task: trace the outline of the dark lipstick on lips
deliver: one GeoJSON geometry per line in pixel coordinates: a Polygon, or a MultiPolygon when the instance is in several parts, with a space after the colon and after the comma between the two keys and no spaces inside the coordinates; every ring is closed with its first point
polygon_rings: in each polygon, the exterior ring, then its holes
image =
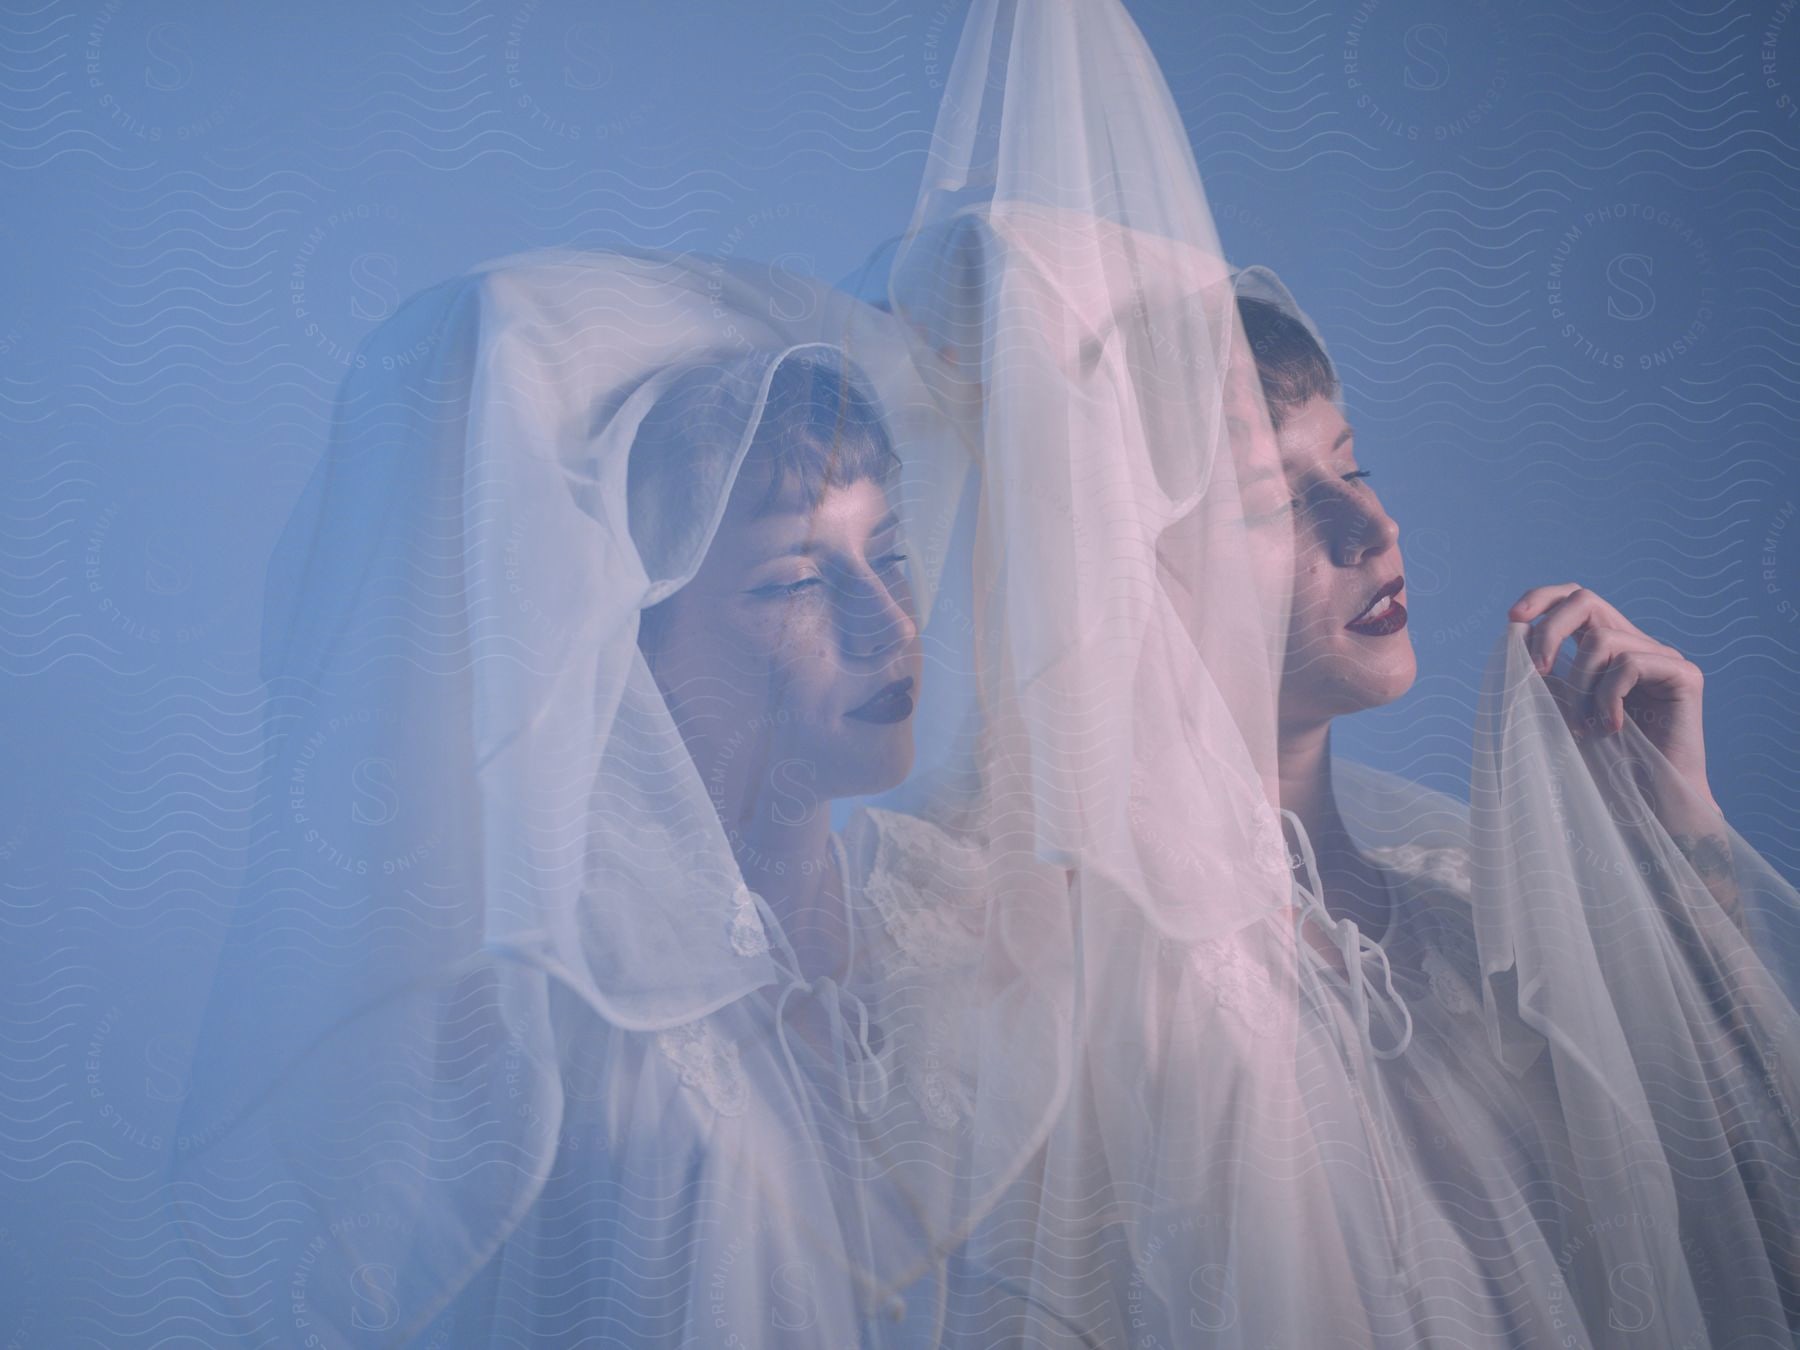
{"type": "Polygon", "coordinates": [[[890,724],[904,720],[912,715],[914,708],[912,693],[914,681],[908,677],[884,685],[873,697],[844,715],[854,719],[877,724],[890,724]]]}
{"type": "Polygon", "coordinates": [[[1397,598],[1404,586],[1403,578],[1398,577],[1380,589],[1358,617],[1345,625],[1350,631],[1369,636],[1385,636],[1403,629],[1407,621],[1407,611],[1397,598]]]}

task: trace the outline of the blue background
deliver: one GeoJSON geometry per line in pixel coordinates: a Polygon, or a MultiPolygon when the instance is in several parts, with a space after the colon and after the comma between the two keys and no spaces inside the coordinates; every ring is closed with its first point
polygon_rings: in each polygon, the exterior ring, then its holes
{"type": "MultiPolygon", "coordinates": [[[[906,223],[960,24],[960,4],[452,3],[267,6],[54,1],[1,14],[0,421],[0,645],[7,675],[0,788],[0,1347],[208,1343],[154,1199],[189,1074],[185,1043],[206,992],[190,973],[215,945],[245,841],[261,708],[254,674],[263,560],[318,453],[348,352],[409,293],[488,258],[540,246],[626,243],[767,258],[841,278],[906,223]]],[[[1711,776],[1732,821],[1792,877],[1800,872],[1794,805],[1800,755],[1800,455],[1796,455],[1800,53],[1798,0],[1708,5],[1377,1],[1265,4],[1148,0],[1132,5],[1182,107],[1229,254],[1278,269],[1330,339],[1365,463],[1401,527],[1420,680],[1411,696],[1340,728],[1338,749],[1460,792],[1475,686],[1511,600],[1533,583],[1580,580],[1706,670],[1711,776]]]]}

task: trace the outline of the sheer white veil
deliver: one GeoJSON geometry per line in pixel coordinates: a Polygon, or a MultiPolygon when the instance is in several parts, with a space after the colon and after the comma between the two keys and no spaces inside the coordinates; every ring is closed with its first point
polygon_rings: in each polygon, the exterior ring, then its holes
{"type": "MultiPolygon", "coordinates": [[[[634,1091],[620,1036],[648,1038],[728,1117],[744,1079],[793,1130],[767,1147],[713,1148],[704,1176],[669,1183],[702,1209],[672,1229],[673,1270],[696,1265],[688,1248],[718,1242],[739,1270],[789,1254],[818,1274],[818,1306],[876,1307],[941,1262],[1042,1134],[1062,1091],[1065,1036],[1054,989],[975,961],[938,973],[933,988],[963,1015],[954,1032],[1007,1067],[1005,1087],[972,1105],[975,1143],[947,1146],[875,1092],[852,1000],[829,981],[806,985],[784,963],[779,926],[740,872],[713,801],[638,646],[640,612],[681,588],[705,556],[782,362],[821,355],[841,362],[876,407],[901,466],[891,493],[913,551],[919,620],[927,625],[967,468],[890,317],[814,282],[776,269],[654,254],[561,252],[509,258],[418,295],[366,342],[342,391],[333,438],[269,564],[264,659],[269,696],[257,845],[213,983],[171,1194],[207,1273],[218,1334],[305,1345],[398,1344],[430,1327],[434,1343],[487,1344],[473,1303],[497,1280],[543,1278],[567,1315],[601,1316],[657,1240],[578,1188],[585,1175],[628,1167],[676,1118],[623,1138],[634,1091]],[[863,1208],[872,1240],[851,1250],[823,1192],[783,1189],[792,1169],[847,1168],[832,1141],[862,1131],[859,1162],[900,1197],[863,1208]],[[808,998],[826,1005],[840,1055],[802,1084],[781,1016],[808,998]],[[623,1224],[605,1289],[575,1278],[583,1223],[623,1224]],[[711,1013],[736,1015],[730,1036],[683,1038],[711,1013]],[[699,381],[708,396],[660,431],[657,420],[699,381]],[[721,1183],[753,1208],[707,1219],[721,1183]],[[757,1082],[751,1060],[774,1066],[776,1089],[757,1082]],[[572,1188],[546,1209],[553,1172],[572,1188]],[[615,1152],[571,1154],[590,1136],[615,1152]]],[[[655,1334],[722,1341],[739,1330],[692,1269],[693,1287],[651,1291],[677,1318],[655,1334]]],[[[767,1320],[772,1275],[726,1312],[767,1320]]]]}
{"type": "MultiPolygon", "coordinates": [[[[1076,1074],[1069,1104],[1014,1213],[1028,1234],[983,1232],[971,1249],[1034,1280],[1059,1326],[1086,1343],[1346,1344],[1505,1343],[1510,1335],[1567,1336],[1572,1344],[1733,1344],[1780,1337],[1794,1280],[1793,981],[1776,946],[1757,954],[1653,823],[1612,753],[1646,761],[1639,741],[1576,751],[1508,635],[1483,703],[1471,814],[1410,792],[1389,837],[1466,842],[1473,854],[1471,911],[1491,1054],[1530,1105],[1519,1175],[1465,1150],[1454,1174],[1407,1125],[1421,1096],[1469,1105],[1458,1066],[1408,1052],[1411,1017],[1379,946],[1297,890],[1272,816],[1275,713],[1293,541],[1246,528],[1246,489],[1274,452],[1233,300],[1254,293],[1306,320],[1272,273],[1233,273],[1222,259],[1185,133],[1143,41],[1118,4],[995,0],[974,5],[948,83],[920,205],[891,270],[891,305],[915,339],[922,372],[981,464],[976,638],[991,800],[1012,802],[1015,846],[1068,871],[1076,940],[1076,1074]],[[1467,1226],[1471,1177],[1511,1205],[1495,1233],[1467,1226]],[[1591,815],[1565,835],[1555,811],[1591,815]],[[1717,948],[1682,956],[1701,933],[1717,948]]],[[[1732,839],[1752,933],[1792,934],[1791,889],[1732,839]]],[[[1352,796],[1378,780],[1348,771],[1352,796]]]]}
{"type": "Polygon", "coordinates": [[[1335,1204],[1337,1170],[1358,1167],[1353,1062],[1370,1054],[1366,1039],[1339,1045],[1341,1008],[1317,979],[1318,953],[1298,934],[1275,792],[1275,697],[1286,626],[1292,539],[1283,523],[1252,529],[1246,485],[1277,465],[1272,432],[1187,137],[1144,42],[1119,4],[989,0],[974,5],[948,82],[920,204],[891,270],[891,307],[914,338],[922,371],[980,463],[981,495],[973,565],[984,607],[975,624],[988,800],[1009,805],[1007,844],[1065,872],[1076,937],[1075,1078],[1065,1114],[1010,1205],[970,1245],[976,1259],[1032,1285],[1047,1344],[1368,1345],[1351,1244],[1335,1204]]]}
{"type": "MultiPolygon", "coordinates": [[[[1575,735],[1586,711],[1563,666],[1540,676],[1525,645],[1525,624],[1503,624],[1479,696],[1470,797],[1466,803],[1361,764],[1334,762],[1333,792],[1356,845],[1391,859],[1425,859],[1421,880],[1456,924],[1472,934],[1482,1037],[1464,1049],[1490,1058],[1514,1089],[1530,1124],[1529,1165],[1497,1199],[1518,1207],[1480,1267],[1573,1344],[1685,1346],[1785,1345],[1800,1320],[1800,1085],[1794,936],[1800,897],[1670,766],[1633,719],[1616,736],[1575,735]]],[[[1453,1098],[1457,1080],[1482,1077],[1472,1062],[1426,1066],[1416,1053],[1384,1065],[1389,1104],[1384,1132],[1406,1141],[1395,1102],[1453,1098]]],[[[1238,272],[1238,292],[1277,306],[1326,345],[1285,286],[1266,268],[1238,272]]],[[[1411,1175],[1444,1186],[1439,1162],[1413,1139],[1411,1175]]],[[[1444,1018],[1435,1000],[1424,999],[1417,1015],[1444,1018]]]]}
{"type": "Polygon", "coordinates": [[[1798,968],[1790,940],[1800,916],[1800,894],[1689,788],[1630,717],[1617,735],[1575,739],[1580,704],[1559,672],[1539,677],[1523,640],[1525,625],[1512,624],[1495,646],[1478,707],[1470,818],[1475,925],[1488,986],[1483,990],[1497,1051],[1514,1064],[1544,1053],[1554,1067],[1560,1116],[1572,1145],[1570,1191],[1580,1191],[1605,1275],[1574,1285],[1573,1301],[1592,1325],[1629,1326],[1642,1311],[1671,1344],[1783,1344],[1800,1326],[1800,1016],[1795,1015],[1798,968]]]}

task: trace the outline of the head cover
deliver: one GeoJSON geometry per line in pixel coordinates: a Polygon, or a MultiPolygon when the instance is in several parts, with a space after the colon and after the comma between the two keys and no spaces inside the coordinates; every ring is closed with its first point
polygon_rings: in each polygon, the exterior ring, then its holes
{"type": "MultiPolygon", "coordinates": [[[[1553,987],[1524,975],[1529,950],[1548,967],[1596,944],[1537,943],[1476,914],[1488,1011],[1510,997],[1530,1015],[1495,1019],[1494,1051],[1478,1059],[1443,1026],[1444,993],[1416,1039],[1413,1008],[1430,990],[1398,987],[1384,948],[1330,914],[1297,816],[1293,928],[1287,860],[1262,828],[1273,794],[1273,739],[1293,537],[1246,527],[1245,486],[1279,464],[1233,301],[1253,294],[1306,321],[1272,274],[1225,269],[1182,129],[1141,40],[1117,4],[977,3],[949,82],[918,215],[892,269],[892,307],[914,336],[922,369],[982,465],[974,592],[986,600],[976,636],[990,799],[1012,802],[1019,847],[1068,870],[1079,985],[1076,1076],[1068,1108],[1027,1180],[1024,1233],[980,1233],[971,1252],[1034,1283],[1042,1306],[1089,1341],[1210,1333],[1220,1344],[1533,1343],[1574,1332],[1580,1343],[1609,1344],[1624,1325],[1619,1282],[1649,1271],[1662,1332],[1673,1338],[1777,1325],[1768,1261],[1759,1261],[1752,1219],[1778,1225],[1788,1133],[1734,1139],[1762,1199],[1726,1199],[1724,1227],[1697,1218],[1706,1187],[1676,1180],[1664,1149],[1678,1132],[1679,1100],[1716,1070],[1695,1052],[1674,1089],[1620,1084],[1617,1072],[1576,1058],[1583,1044],[1627,1056],[1623,1022],[1592,1026],[1596,971],[1563,971],[1553,987]],[[1747,1301],[1726,1324],[1701,1309],[1679,1224],[1706,1229],[1715,1262],[1737,1237],[1754,1258],[1732,1285],[1747,1301]],[[1530,1025],[1581,1024],[1554,1071],[1520,1079],[1530,1025]],[[1541,1196],[1545,1184],[1583,1198],[1561,1209],[1541,1196]]],[[[1530,805],[1491,805],[1478,784],[1476,837],[1498,841],[1496,875],[1540,854],[1515,840],[1530,805]]],[[[1637,1025],[1721,1044],[1725,1028],[1692,1021],[1704,983],[1684,974],[1660,1011],[1637,1025]]],[[[1747,998],[1785,1038],[1787,1013],[1767,979],[1747,998]]],[[[1756,1098],[1743,1074],[1709,1112],[1756,1098]]],[[[1492,914],[1522,913],[1518,895],[1494,899],[1492,914]]]]}
{"type": "MultiPolygon", "coordinates": [[[[370,338],[342,392],[333,440],[269,564],[264,660],[270,695],[257,843],[198,1052],[173,1193],[216,1291],[216,1334],[299,1344],[489,1344],[506,1324],[645,1341],[713,1331],[755,1341],[805,1303],[822,1345],[853,1337],[944,1261],[983,1204],[1012,1177],[1055,1111],[1066,1017],[1031,969],[982,962],[982,875],[914,865],[865,828],[841,863],[863,945],[843,979],[803,977],[783,920],[751,886],[717,800],[639,643],[645,611],[679,593],[706,558],[782,372],[798,361],[825,371],[838,407],[869,406],[900,467],[886,487],[910,546],[918,621],[928,622],[966,468],[889,317],[802,278],[769,269],[657,255],[555,253],[510,258],[417,297],[370,338]],[[919,980],[952,1022],[925,1020],[889,975],[942,901],[973,937],[919,980]],[[982,1049],[1007,1072],[985,1095],[972,1059],[955,1085],[959,1126],[981,1125],[974,1145],[929,1117],[928,1036],[982,1049]]],[[[747,722],[729,752],[760,764],[786,713],[747,722]]],[[[942,1282],[917,1316],[942,1318],[942,1282]]],[[[728,653],[702,679],[738,674],[728,653]]]]}
{"type": "Polygon", "coordinates": [[[980,463],[974,652],[986,744],[978,768],[990,802],[1006,804],[1009,846],[1063,870],[1077,948],[1076,1071],[1068,1107],[1020,1185],[1010,1228],[992,1224],[970,1243],[971,1258],[1031,1286],[1039,1313],[1079,1343],[1339,1344],[1363,1316],[1351,1248],[1371,1235],[1346,1231],[1335,1208],[1334,1173],[1368,1158],[1340,1152],[1359,1124],[1350,1065],[1369,1051],[1339,1039],[1341,1003],[1313,977],[1314,954],[1297,933],[1275,794],[1275,695],[1285,632],[1292,541],[1284,520],[1257,527],[1245,505],[1249,483],[1278,469],[1273,436],[1185,134],[1141,38],[1119,5],[989,1],[973,6],[949,81],[918,213],[891,272],[891,308],[913,337],[922,371],[980,463]]]}
{"type": "MultiPolygon", "coordinates": [[[[1630,718],[1618,736],[1579,736],[1586,699],[1562,671],[1540,676],[1524,643],[1526,625],[1512,623],[1500,637],[1480,692],[1469,803],[1351,762],[1333,765],[1332,790],[1356,846],[1394,878],[1400,911],[1380,944],[1361,942],[1366,963],[1377,962],[1409,1030],[1405,1053],[1379,1056],[1364,1097],[1372,1131],[1392,1161],[1376,1192],[1344,1191],[1343,1213],[1367,1212],[1381,1196],[1404,1218],[1399,1249],[1414,1252],[1413,1271],[1394,1270],[1391,1283],[1411,1287],[1408,1322],[1470,1344],[1721,1346],[1781,1340],[1800,1307],[1800,1260],[1792,1222],[1800,1210],[1800,1145],[1792,1055],[1800,1050],[1794,953],[1800,898],[1675,771],[1630,718]]],[[[1236,274],[1238,293],[1273,305],[1325,343],[1273,272],[1251,267],[1236,274]]],[[[1307,903],[1329,922],[1316,886],[1307,903]]]]}

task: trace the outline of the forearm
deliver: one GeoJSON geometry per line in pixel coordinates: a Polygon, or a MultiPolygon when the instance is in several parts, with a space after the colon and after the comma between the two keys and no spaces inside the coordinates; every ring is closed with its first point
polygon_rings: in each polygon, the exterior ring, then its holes
{"type": "Polygon", "coordinates": [[[1651,807],[1682,859],[1742,935],[1749,936],[1741,888],[1738,881],[1729,828],[1713,796],[1677,781],[1650,792],[1651,807]]]}

